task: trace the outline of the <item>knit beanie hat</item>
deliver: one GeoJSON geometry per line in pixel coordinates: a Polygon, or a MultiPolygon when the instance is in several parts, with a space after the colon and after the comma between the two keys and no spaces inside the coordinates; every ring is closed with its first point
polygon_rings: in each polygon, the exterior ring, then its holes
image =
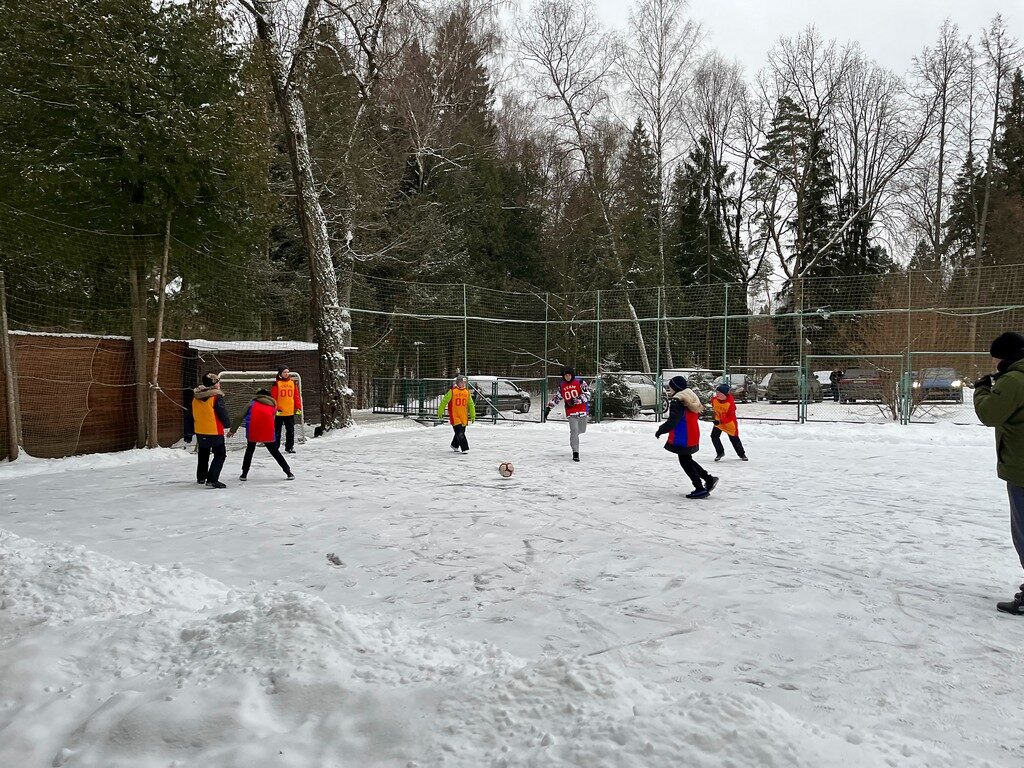
{"type": "Polygon", "coordinates": [[[685,377],[681,376],[675,376],[670,379],[668,386],[675,392],[680,392],[688,388],[688,383],[685,377]]]}
{"type": "Polygon", "coordinates": [[[727,395],[731,393],[731,388],[729,384],[723,383],[716,387],[716,391],[723,394],[727,395]]]}
{"type": "Polygon", "coordinates": [[[1002,360],[1013,358],[1019,358],[1024,352],[1024,336],[1015,332],[1005,332],[997,337],[992,343],[990,349],[990,355],[994,358],[1002,360]]]}
{"type": "Polygon", "coordinates": [[[206,373],[202,378],[202,382],[203,386],[211,387],[216,385],[219,381],[219,376],[215,373],[206,373]]]}

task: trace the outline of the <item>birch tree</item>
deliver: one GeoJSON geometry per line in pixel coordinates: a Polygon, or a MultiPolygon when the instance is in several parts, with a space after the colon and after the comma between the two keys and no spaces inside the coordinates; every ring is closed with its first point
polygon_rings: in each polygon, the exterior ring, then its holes
{"type": "Polygon", "coordinates": [[[306,0],[300,18],[291,21],[282,7],[270,0],[239,0],[253,17],[258,38],[266,60],[271,85],[283,127],[289,156],[296,199],[296,210],[307,254],[312,296],[311,304],[319,351],[321,383],[321,425],[324,430],[346,426],[350,420],[350,401],[344,344],[351,334],[351,317],[348,303],[340,305],[337,275],[333,261],[327,223],[311,156],[303,100],[305,80],[318,22],[322,14],[321,0],[306,0]]]}
{"type": "MultiPolygon", "coordinates": [[[[538,0],[530,8],[517,29],[518,46],[524,60],[533,70],[541,97],[549,108],[549,118],[566,150],[578,161],[583,177],[598,203],[605,237],[605,246],[619,285],[627,289],[628,277],[618,244],[619,236],[613,221],[611,189],[599,183],[594,149],[601,115],[607,110],[610,81],[615,68],[613,38],[600,28],[595,11],[587,0],[538,0]]],[[[636,310],[627,290],[626,303],[634,333],[643,370],[650,373],[650,364],[643,333],[636,310]]]]}

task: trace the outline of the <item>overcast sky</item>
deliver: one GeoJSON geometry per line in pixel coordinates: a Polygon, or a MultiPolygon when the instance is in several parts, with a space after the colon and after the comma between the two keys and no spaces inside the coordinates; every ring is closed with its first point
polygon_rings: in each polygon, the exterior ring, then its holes
{"type": "MultiPolygon", "coordinates": [[[[1024,0],[690,0],[690,14],[703,24],[710,35],[710,44],[728,58],[739,60],[751,74],[762,66],[767,51],[779,36],[793,34],[809,24],[814,23],[825,37],[859,41],[867,54],[882,64],[901,73],[907,70],[913,57],[936,38],[938,29],[945,18],[950,18],[973,37],[997,12],[1002,14],[1015,37],[1024,39],[1024,0]]],[[[607,24],[622,28],[626,25],[629,3],[622,0],[594,0],[607,24]]]]}

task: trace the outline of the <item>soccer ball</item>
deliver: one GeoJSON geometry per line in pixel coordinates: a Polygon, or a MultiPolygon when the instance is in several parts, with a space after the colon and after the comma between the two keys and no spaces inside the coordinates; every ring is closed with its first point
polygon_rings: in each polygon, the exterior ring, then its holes
{"type": "Polygon", "coordinates": [[[498,470],[499,474],[504,478],[510,478],[514,472],[514,468],[511,462],[504,462],[499,465],[498,470]]]}

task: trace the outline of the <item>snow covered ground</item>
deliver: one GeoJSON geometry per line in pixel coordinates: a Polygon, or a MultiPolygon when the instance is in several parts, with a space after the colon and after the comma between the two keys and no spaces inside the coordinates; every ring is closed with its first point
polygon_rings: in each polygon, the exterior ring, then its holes
{"type": "Polygon", "coordinates": [[[236,481],[240,455],[230,455],[224,492],[195,486],[191,454],[169,450],[0,466],[0,766],[397,767],[628,766],[723,768],[727,766],[1019,766],[1024,764],[1024,703],[1019,678],[1024,622],[993,610],[1019,582],[989,430],[947,425],[743,425],[751,461],[711,464],[708,447],[699,455],[723,480],[709,501],[687,502],[684,474],[645,424],[594,424],[583,438],[583,464],[570,462],[565,424],[475,426],[469,456],[450,454],[448,427],[379,424],[306,444],[292,463],[299,480],[286,483],[268,455],[259,453],[247,484],[236,481]],[[495,471],[502,460],[514,461],[517,475],[506,482],[495,471]]]}

